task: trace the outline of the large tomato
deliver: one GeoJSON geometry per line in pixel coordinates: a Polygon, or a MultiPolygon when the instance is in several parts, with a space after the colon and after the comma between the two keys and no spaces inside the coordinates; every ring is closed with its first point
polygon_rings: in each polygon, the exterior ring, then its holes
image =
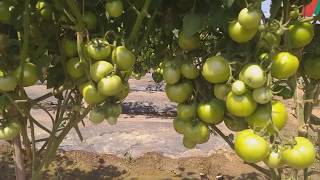
{"type": "Polygon", "coordinates": [[[40,15],[46,19],[50,19],[52,16],[52,11],[50,7],[47,2],[43,0],[39,0],[36,5],[36,9],[39,11],[40,15]]]}
{"type": "Polygon", "coordinates": [[[20,123],[19,123],[15,121],[11,121],[6,124],[5,125],[4,127],[0,127],[0,139],[5,140],[12,140],[19,135],[20,131],[21,131],[21,127],[20,123]]]}
{"type": "Polygon", "coordinates": [[[80,64],[80,59],[76,57],[76,58],[69,59],[66,64],[68,75],[69,73],[70,77],[75,79],[79,78],[83,76],[85,72],[83,68],[80,64]]]}
{"type": "Polygon", "coordinates": [[[270,148],[270,144],[263,138],[257,135],[252,131],[250,132],[251,131],[243,130],[246,131],[246,132],[237,134],[235,141],[234,147],[236,152],[239,156],[241,158],[245,161],[249,163],[256,163],[262,161],[266,159],[269,153],[270,148]]]}
{"type": "Polygon", "coordinates": [[[189,51],[196,49],[200,47],[200,40],[198,35],[196,34],[191,36],[187,36],[183,33],[180,33],[179,36],[178,42],[181,49],[189,51]]]}
{"type": "Polygon", "coordinates": [[[65,54],[67,55],[65,56],[71,57],[75,57],[77,54],[77,42],[74,40],[67,38],[63,38],[61,44],[65,54]]]}
{"type": "Polygon", "coordinates": [[[222,122],[223,121],[224,113],[224,107],[222,103],[217,100],[214,99],[210,101],[205,103],[200,103],[198,106],[197,111],[199,118],[203,121],[207,123],[214,124],[218,124],[222,122]]]}
{"type": "Polygon", "coordinates": [[[105,118],[107,118],[107,119],[111,117],[118,118],[122,112],[122,107],[120,103],[105,103],[103,106],[105,118]]]}
{"type": "Polygon", "coordinates": [[[193,87],[191,82],[185,81],[179,83],[178,84],[172,85],[167,84],[165,88],[165,90],[166,94],[170,101],[178,103],[182,103],[188,100],[191,96],[193,91],[193,87]]]}
{"type": "Polygon", "coordinates": [[[171,84],[171,85],[176,83],[180,80],[181,76],[181,74],[180,69],[176,68],[172,66],[168,66],[170,67],[165,67],[163,71],[163,77],[166,83],[171,84]]]}
{"type": "Polygon", "coordinates": [[[6,1],[0,1],[0,22],[5,23],[6,23],[10,20],[11,16],[11,11],[9,10],[10,6],[10,4],[6,1]]]}
{"type": "Polygon", "coordinates": [[[91,12],[87,11],[89,12],[85,12],[82,18],[88,30],[95,30],[97,25],[97,18],[95,14],[91,12]]]}
{"type": "Polygon", "coordinates": [[[98,84],[98,90],[102,95],[107,96],[114,96],[118,94],[122,89],[122,81],[120,77],[116,75],[111,75],[113,76],[109,76],[100,80],[98,84]]]}
{"type": "Polygon", "coordinates": [[[260,104],[265,104],[271,101],[272,99],[272,90],[266,87],[259,87],[261,88],[254,89],[253,92],[253,97],[256,102],[260,104]]]}
{"type": "Polygon", "coordinates": [[[286,79],[290,77],[295,74],[299,67],[299,61],[297,57],[292,54],[288,52],[281,52],[277,54],[273,57],[273,60],[271,70],[272,76],[278,79],[286,79]]]}
{"type": "Polygon", "coordinates": [[[312,41],[314,34],[314,30],[313,25],[309,22],[300,22],[289,26],[289,35],[291,44],[293,48],[301,48],[307,45],[312,41]]]}
{"type": "Polygon", "coordinates": [[[262,68],[258,65],[254,64],[249,64],[245,66],[244,66],[239,74],[239,79],[249,86],[253,88],[258,88],[262,86],[266,83],[267,79],[266,75],[262,68]]]}
{"type": "Polygon", "coordinates": [[[248,129],[248,125],[246,121],[242,118],[232,117],[233,118],[229,117],[224,117],[224,123],[226,126],[226,127],[232,131],[237,131],[235,132],[241,131],[247,129],[248,129]]]}
{"type": "Polygon", "coordinates": [[[254,100],[250,92],[248,92],[242,95],[236,95],[232,92],[229,92],[228,96],[227,94],[226,104],[227,110],[232,114],[236,116],[243,117],[245,117],[251,115],[256,110],[257,104],[254,100]]]}
{"type": "Polygon", "coordinates": [[[233,40],[238,43],[243,43],[247,42],[253,38],[257,32],[257,30],[256,28],[252,29],[247,29],[243,28],[241,24],[238,22],[234,21],[229,24],[229,28],[228,29],[229,35],[231,38],[233,40]]]}
{"type": "Polygon", "coordinates": [[[238,16],[238,21],[243,28],[248,29],[257,29],[260,24],[261,20],[261,13],[257,11],[259,10],[253,9],[251,9],[245,8],[241,10],[238,16]]]}
{"type": "Polygon", "coordinates": [[[104,117],[105,119],[104,112],[99,109],[96,108],[96,109],[91,110],[89,115],[89,119],[92,123],[97,124],[101,123],[102,121],[103,123],[104,117]]]}
{"type": "MultiPolygon", "coordinates": [[[[264,161],[264,162],[268,167],[273,168],[278,168],[282,166],[283,165],[282,156],[281,152],[278,150],[279,151],[273,150],[272,150],[268,156],[264,161]]],[[[281,149],[280,146],[279,149],[281,149]]]]}
{"type": "Polygon", "coordinates": [[[204,78],[208,81],[212,83],[221,83],[225,82],[229,79],[231,70],[229,64],[227,60],[221,56],[214,56],[209,58],[208,58],[204,64],[202,70],[202,74],[204,78]]]}
{"type": "Polygon", "coordinates": [[[230,86],[227,85],[223,83],[224,84],[216,84],[214,85],[214,89],[213,89],[215,97],[218,99],[225,101],[228,93],[229,93],[231,89],[230,86]]]}
{"type": "MultiPolygon", "coordinates": [[[[28,62],[29,63],[25,63],[23,69],[23,78],[22,85],[25,87],[31,86],[35,84],[39,79],[39,77],[36,65],[28,62]]],[[[14,74],[16,78],[18,81],[19,82],[21,74],[21,71],[22,69],[20,65],[14,72],[14,74]]]]}
{"type": "Polygon", "coordinates": [[[125,47],[123,46],[119,46],[113,50],[112,55],[112,59],[115,64],[117,64],[117,66],[119,69],[124,71],[129,69],[134,65],[136,58],[134,54],[125,47]]]}
{"type": "Polygon", "coordinates": [[[89,42],[86,47],[87,47],[87,51],[89,56],[94,60],[107,60],[107,59],[111,54],[111,48],[109,44],[105,40],[101,39],[94,39],[89,42]]]}
{"type": "Polygon", "coordinates": [[[189,121],[195,118],[196,117],[196,113],[197,105],[194,103],[190,104],[178,104],[177,109],[177,117],[181,120],[185,121],[189,121]]]}
{"type": "Polygon", "coordinates": [[[123,4],[121,0],[115,0],[113,1],[107,1],[105,5],[106,11],[111,17],[117,17],[121,16],[121,15],[123,11],[123,4]]]}
{"type": "Polygon", "coordinates": [[[313,79],[319,80],[320,78],[320,57],[315,57],[311,58],[308,58],[303,61],[303,66],[305,74],[309,77],[313,79]]]}
{"type": "Polygon", "coordinates": [[[105,97],[99,93],[96,87],[93,83],[85,83],[87,84],[83,84],[80,88],[82,94],[85,101],[86,102],[91,105],[94,105],[102,103],[105,99],[105,97]]]}
{"type": "Polygon", "coordinates": [[[190,125],[185,127],[184,132],[184,136],[193,142],[197,143],[198,144],[202,144],[208,141],[210,137],[210,131],[208,127],[205,123],[201,122],[197,122],[197,123],[190,126],[190,125]]]}
{"type": "Polygon", "coordinates": [[[252,128],[258,131],[266,127],[267,133],[272,134],[276,133],[274,128],[276,128],[280,130],[285,127],[288,117],[288,113],[286,108],[284,104],[279,101],[272,101],[271,106],[271,110],[269,106],[270,105],[267,105],[259,106],[255,112],[251,115],[247,117],[246,116],[246,120],[250,126],[252,128]]]}
{"type": "Polygon", "coordinates": [[[183,138],[183,144],[186,148],[191,149],[195,147],[197,143],[191,140],[185,136],[183,138]]]}
{"type": "Polygon", "coordinates": [[[113,68],[113,65],[111,63],[104,61],[98,61],[91,65],[90,69],[90,73],[92,80],[96,81],[94,82],[99,82],[101,79],[105,77],[112,72],[113,68]]]}
{"type": "Polygon", "coordinates": [[[191,63],[185,63],[181,65],[180,69],[181,73],[185,78],[190,79],[196,79],[199,75],[199,70],[191,63]]]}
{"type": "Polygon", "coordinates": [[[125,99],[128,95],[130,90],[129,85],[129,83],[125,82],[127,83],[122,84],[122,87],[120,92],[114,96],[117,100],[121,101],[125,99]]]}
{"type": "Polygon", "coordinates": [[[314,163],[316,156],[316,151],[314,145],[307,138],[301,137],[295,137],[296,144],[292,147],[288,147],[282,151],[282,157],[285,163],[291,167],[297,169],[303,169],[308,167],[314,163]]]}
{"type": "Polygon", "coordinates": [[[17,80],[16,77],[12,76],[13,75],[9,75],[7,76],[0,76],[0,92],[7,92],[12,91],[16,88],[17,84],[17,80]]]}

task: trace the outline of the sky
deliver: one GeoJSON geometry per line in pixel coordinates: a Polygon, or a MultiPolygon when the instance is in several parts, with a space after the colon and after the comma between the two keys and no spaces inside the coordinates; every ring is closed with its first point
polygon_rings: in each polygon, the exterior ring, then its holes
{"type": "Polygon", "coordinates": [[[270,14],[269,12],[271,0],[267,0],[263,2],[262,5],[262,10],[267,18],[268,16],[269,18],[270,14]]]}

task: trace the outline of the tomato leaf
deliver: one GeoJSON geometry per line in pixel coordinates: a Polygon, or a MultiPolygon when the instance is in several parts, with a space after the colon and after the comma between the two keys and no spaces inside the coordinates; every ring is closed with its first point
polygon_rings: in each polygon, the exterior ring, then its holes
{"type": "Polygon", "coordinates": [[[184,35],[189,36],[191,36],[199,31],[203,26],[203,19],[200,15],[196,14],[189,14],[185,16],[184,15],[183,22],[183,31],[184,35]]]}

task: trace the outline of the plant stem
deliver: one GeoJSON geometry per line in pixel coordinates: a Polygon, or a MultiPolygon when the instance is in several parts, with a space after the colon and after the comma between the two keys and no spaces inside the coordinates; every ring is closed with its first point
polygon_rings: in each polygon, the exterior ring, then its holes
{"type": "Polygon", "coordinates": [[[15,168],[16,180],[25,180],[26,178],[25,167],[24,169],[23,155],[21,146],[20,135],[13,140],[14,152],[15,168]]]}

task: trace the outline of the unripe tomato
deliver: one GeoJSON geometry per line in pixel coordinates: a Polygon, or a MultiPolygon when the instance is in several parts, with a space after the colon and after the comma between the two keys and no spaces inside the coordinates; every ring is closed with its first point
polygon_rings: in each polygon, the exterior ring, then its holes
{"type": "Polygon", "coordinates": [[[36,9],[39,11],[40,15],[46,19],[50,19],[52,16],[52,11],[49,5],[46,1],[42,0],[39,0],[36,5],[36,9]]]}
{"type": "Polygon", "coordinates": [[[252,97],[251,93],[249,92],[246,93],[242,95],[236,95],[232,92],[229,92],[228,96],[227,94],[226,104],[227,110],[232,114],[236,116],[243,117],[245,117],[251,115],[256,110],[257,104],[252,97]]]}
{"type": "Polygon", "coordinates": [[[314,34],[314,30],[313,25],[309,22],[303,22],[301,23],[297,23],[289,26],[289,35],[291,44],[293,48],[301,48],[307,45],[312,41],[314,34]]]}
{"type": "Polygon", "coordinates": [[[239,132],[237,131],[241,131],[247,129],[248,129],[248,125],[246,121],[244,119],[235,117],[232,118],[228,117],[224,117],[224,123],[229,130],[239,132]]]}
{"type": "Polygon", "coordinates": [[[278,35],[272,32],[262,32],[261,35],[259,43],[263,46],[262,47],[268,48],[275,47],[279,47],[281,41],[281,37],[278,35]]]}
{"type": "Polygon", "coordinates": [[[238,21],[241,26],[246,29],[256,29],[258,28],[261,21],[261,13],[254,9],[255,10],[250,10],[247,8],[245,8],[241,10],[238,17],[238,21]]]}
{"type": "Polygon", "coordinates": [[[254,89],[253,92],[253,97],[256,102],[260,104],[265,104],[271,101],[272,99],[272,93],[271,89],[264,87],[259,87],[261,88],[254,89]]]}
{"type": "Polygon", "coordinates": [[[181,32],[179,35],[178,41],[179,45],[179,46],[181,49],[189,51],[194,50],[200,47],[200,39],[198,35],[196,34],[195,34],[191,36],[187,36],[183,33],[181,32]]]}
{"type": "Polygon", "coordinates": [[[245,66],[244,66],[239,74],[239,79],[249,86],[253,88],[258,88],[262,86],[266,83],[267,79],[266,75],[262,68],[258,65],[254,64],[249,64],[245,66]]]}
{"type": "Polygon", "coordinates": [[[197,143],[198,144],[202,144],[208,141],[210,137],[210,131],[208,127],[205,123],[201,122],[198,122],[194,125],[189,126],[191,125],[185,127],[184,132],[184,137],[185,137],[193,142],[197,143]]]}
{"type": "Polygon", "coordinates": [[[282,155],[283,161],[288,165],[293,168],[298,169],[303,169],[308,167],[314,163],[316,156],[316,151],[314,145],[307,138],[301,137],[295,137],[296,144],[283,150],[282,155]]]}
{"type": "Polygon", "coordinates": [[[288,52],[280,52],[273,57],[273,62],[271,68],[271,72],[272,76],[278,79],[286,79],[290,77],[296,73],[299,67],[299,61],[297,57],[292,54],[288,52]]]}
{"type": "Polygon", "coordinates": [[[105,77],[112,72],[113,68],[113,65],[111,63],[104,61],[98,61],[91,65],[90,70],[90,74],[93,81],[98,82],[103,78],[105,77]]]}
{"type": "Polygon", "coordinates": [[[82,88],[82,92],[81,90],[84,99],[86,103],[91,104],[89,105],[94,105],[102,103],[105,99],[105,97],[99,93],[95,85],[90,83],[86,83],[80,88],[82,88]]]}
{"type": "Polygon", "coordinates": [[[256,163],[262,161],[267,158],[270,148],[270,144],[263,138],[253,133],[253,130],[250,134],[250,132],[241,133],[242,131],[236,135],[234,147],[236,152],[240,158],[249,163],[256,163]]]}
{"type": "Polygon", "coordinates": [[[177,109],[177,117],[181,120],[186,121],[190,121],[196,117],[196,111],[197,107],[195,103],[191,104],[178,104],[177,109]]]}
{"type": "Polygon", "coordinates": [[[118,120],[118,118],[116,117],[109,117],[105,120],[107,120],[108,124],[112,126],[117,124],[118,120]]]}
{"type": "Polygon", "coordinates": [[[165,90],[166,94],[170,101],[178,103],[183,103],[189,99],[192,95],[193,91],[193,88],[192,83],[186,81],[173,85],[166,84],[165,90]]]}
{"type": "Polygon", "coordinates": [[[7,76],[1,76],[0,79],[0,92],[9,92],[15,90],[16,87],[18,83],[16,77],[12,76],[13,75],[9,75],[7,76]]]}
{"type": "Polygon", "coordinates": [[[89,118],[90,121],[95,124],[99,124],[99,123],[103,122],[105,115],[104,117],[104,112],[103,112],[99,109],[94,109],[90,111],[89,118]]]}
{"type": "Polygon", "coordinates": [[[282,166],[283,164],[281,152],[279,151],[272,150],[268,156],[264,161],[264,162],[268,167],[273,168],[278,168],[282,166]]]}
{"type": "Polygon", "coordinates": [[[62,42],[61,46],[62,44],[62,49],[63,49],[65,54],[67,55],[65,56],[72,58],[70,57],[74,57],[76,56],[78,52],[77,51],[77,42],[74,40],[67,38],[63,38],[61,44],[62,42]]]}
{"type": "Polygon", "coordinates": [[[122,81],[120,77],[116,75],[111,75],[113,76],[109,76],[100,80],[98,84],[98,89],[99,93],[100,93],[105,96],[114,96],[118,94],[121,91],[122,87],[122,81]]]}
{"type": "Polygon", "coordinates": [[[228,29],[229,35],[233,41],[234,41],[238,43],[244,43],[249,41],[254,37],[257,32],[257,28],[251,29],[244,29],[239,22],[238,22],[235,21],[230,23],[228,29]]]}
{"type": "MultiPolygon", "coordinates": [[[[39,79],[39,75],[38,74],[36,65],[28,62],[24,64],[23,73],[22,72],[23,76],[22,86],[26,87],[31,86],[35,84],[36,84],[39,79]]],[[[21,71],[22,69],[20,65],[14,72],[14,75],[18,81],[19,82],[21,74],[21,71]]]]}
{"type": "Polygon", "coordinates": [[[181,76],[181,74],[180,69],[170,66],[169,67],[165,67],[163,71],[163,77],[166,83],[169,84],[175,84],[180,80],[181,76]]]}
{"type": "Polygon", "coordinates": [[[286,108],[284,104],[279,101],[273,101],[271,104],[271,110],[268,105],[260,106],[257,109],[253,114],[247,117],[246,116],[246,120],[252,129],[259,131],[266,128],[267,132],[267,133],[271,135],[275,133],[277,131],[273,128],[278,128],[276,129],[280,130],[285,127],[288,117],[288,113],[286,108]]]}
{"type": "Polygon", "coordinates": [[[0,139],[5,140],[12,140],[20,134],[21,130],[21,124],[16,121],[10,121],[2,127],[0,127],[0,139]]]}
{"type": "Polygon", "coordinates": [[[223,121],[224,113],[224,107],[222,103],[217,100],[214,100],[214,99],[206,103],[201,103],[198,105],[197,112],[200,119],[206,123],[215,124],[215,125],[220,123],[223,121]]]}
{"type": "Polygon", "coordinates": [[[173,126],[176,132],[180,134],[184,134],[184,131],[187,126],[191,126],[190,122],[185,121],[178,118],[175,118],[173,121],[173,126]]]}
{"type": "Polygon", "coordinates": [[[95,30],[97,25],[97,18],[95,14],[91,12],[87,11],[89,12],[85,12],[82,18],[88,30],[95,30]]]}
{"type": "Polygon", "coordinates": [[[121,101],[123,100],[128,96],[130,88],[129,87],[129,83],[124,83],[123,85],[122,83],[122,87],[121,90],[118,94],[114,96],[117,100],[121,101]]]}
{"type": "Polygon", "coordinates": [[[105,40],[99,39],[93,39],[95,40],[91,40],[87,45],[87,51],[89,56],[94,60],[107,60],[107,59],[111,54],[111,48],[109,44],[105,40]]]}
{"type": "Polygon", "coordinates": [[[69,59],[66,64],[68,75],[69,73],[70,77],[76,79],[82,77],[84,74],[85,73],[83,68],[80,64],[80,60],[77,56],[76,58],[69,59]]]}
{"type": "Polygon", "coordinates": [[[239,80],[237,80],[232,84],[231,88],[232,92],[237,95],[241,95],[245,93],[247,90],[246,86],[244,82],[239,80]]]}
{"type": "Polygon", "coordinates": [[[204,64],[202,70],[202,74],[203,76],[208,82],[213,83],[221,83],[225,82],[230,78],[230,74],[231,70],[229,64],[227,60],[221,56],[215,56],[208,58],[204,64]]]}
{"type": "Polygon", "coordinates": [[[106,12],[112,17],[117,17],[121,16],[121,15],[123,11],[123,4],[121,0],[116,0],[112,1],[107,1],[106,5],[105,3],[106,12]]]}
{"type": "Polygon", "coordinates": [[[163,76],[160,72],[156,71],[152,73],[152,78],[155,83],[159,83],[163,81],[164,80],[163,76]]]}
{"type": "Polygon", "coordinates": [[[187,79],[196,79],[199,75],[199,71],[193,64],[189,63],[183,63],[185,64],[181,65],[180,70],[182,75],[187,79]]]}
{"type": "Polygon", "coordinates": [[[320,78],[320,57],[314,57],[306,59],[303,62],[303,67],[305,74],[309,77],[313,79],[319,80],[320,78]]]}
{"type": "Polygon", "coordinates": [[[122,112],[122,107],[120,103],[107,103],[103,105],[105,119],[106,117],[107,119],[111,117],[113,117],[118,118],[122,112]]]}
{"type": "Polygon", "coordinates": [[[187,149],[191,149],[195,148],[195,147],[197,143],[195,142],[194,142],[188,138],[184,136],[183,139],[183,143],[184,147],[189,148],[187,149]]]}
{"type": "Polygon", "coordinates": [[[9,10],[10,6],[10,4],[6,1],[0,1],[0,21],[1,23],[5,23],[9,22],[9,21],[11,17],[11,11],[9,10]]]}
{"type": "Polygon", "coordinates": [[[117,65],[119,69],[124,71],[130,69],[134,64],[136,60],[136,58],[134,54],[125,47],[123,46],[119,46],[113,50],[112,55],[112,59],[115,64],[117,64],[117,65]]]}
{"type": "Polygon", "coordinates": [[[227,95],[231,90],[230,86],[227,85],[223,83],[224,84],[215,84],[214,87],[214,94],[217,99],[225,101],[227,96],[227,95]]]}

